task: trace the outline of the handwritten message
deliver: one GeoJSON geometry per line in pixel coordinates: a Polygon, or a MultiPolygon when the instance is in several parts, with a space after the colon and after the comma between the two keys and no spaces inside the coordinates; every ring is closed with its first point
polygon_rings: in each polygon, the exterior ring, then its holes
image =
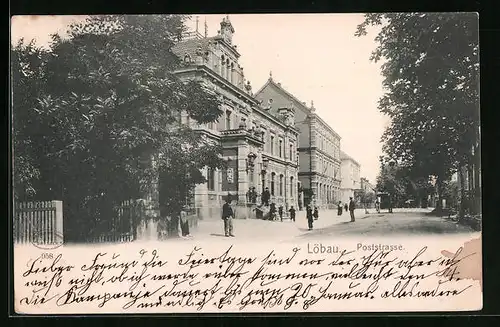
{"type": "Polygon", "coordinates": [[[340,302],[358,301],[379,303],[412,299],[437,299],[444,301],[459,297],[466,298],[475,281],[461,276],[459,267],[477,253],[463,254],[463,248],[458,248],[452,256],[432,255],[426,245],[412,252],[402,251],[403,246],[357,246],[352,249],[326,246],[319,244],[308,244],[304,246],[294,246],[278,251],[272,249],[260,254],[242,250],[236,251],[232,244],[215,253],[195,244],[184,252],[173,253],[167,248],[143,248],[119,251],[119,246],[112,250],[92,251],[85,260],[73,257],[70,253],[46,252],[38,253],[25,263],[17,276],[16,303],[17,310],[30,312],[30,308],[48,312],[79,312],[83,306],[85,310],[131,312],[169,312],[264,311],[277,312],[300,311],[325,311],[340,302]]]}

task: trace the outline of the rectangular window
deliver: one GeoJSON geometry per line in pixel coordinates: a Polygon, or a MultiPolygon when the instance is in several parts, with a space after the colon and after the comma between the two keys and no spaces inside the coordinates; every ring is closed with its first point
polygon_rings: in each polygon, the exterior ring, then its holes
{"type": "Polygon", "coordinates": [[[212,168],[207,167],[207,184],[208,190],[213,191],[215,190],[215,170],[212,168]]]}
{"type": "Polygon", "coordinates": [[[279,143],[279,157],[282,158],[283,156],[283,142],[280,138],[279,143]]]}
{"type": "Polygon", "coordinates": [[[231,128],[231,113],[230,111],[226,111],[226,130],[230,130],[231,128]]]}
{"type": "Polygon", "coordinates": [[[284,179],[283,175],[280,175],[279,186],[279,195],[282,196],[283,194],[283,177],[284,179]]]}

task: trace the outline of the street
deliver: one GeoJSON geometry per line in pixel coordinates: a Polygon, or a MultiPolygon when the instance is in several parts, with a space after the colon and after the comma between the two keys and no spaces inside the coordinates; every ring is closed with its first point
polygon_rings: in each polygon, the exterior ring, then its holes
{"type": "MultiPolygon", "coordinates": [[[[244,241],[253,241],[274,240],[278,242],[287,242],[295,240],[311,240],[328,237],[349,236],[409,236],[437,234],[472,233],[473,229],[458,224],[443,217],[436,217],[427,215],[432,209],[394,209],[393,214],[383,210],[378,215],[373,208],[366,215],[364,209],[357,209],[355,213],[356,221],[351,224],[349,214],[344,212],[342,216],[337,216],[336,210],[320,211],[320,218],[314,221],[314,227],[313,231],[308,231],[305,212],[298,212],[295,223],[289,220],[279,221],[267,221],[252,219],[234,219],[234,228],[235,238],[230,238],[233,242],[237,240],[244,241]]],[[[191,232],[194,240],[212,241],[225,239],[223,229],[223,222],[220,220],[200,221],[198,227],[191,232]]]]}

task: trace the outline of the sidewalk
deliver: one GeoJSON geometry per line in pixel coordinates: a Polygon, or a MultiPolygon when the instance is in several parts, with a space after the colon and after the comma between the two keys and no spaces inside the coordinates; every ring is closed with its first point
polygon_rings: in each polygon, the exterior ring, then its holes
{"type": "MultiPolygon", "coordinates": [[[[308,232],[308,225],[305,211],[301,211],[296,213],[296,221],[294,222],[287,218],[282,221],[271,221],[256,219],[237,219],[233,220],[234,232],[236,239],[257,241],[260,240],[274,240],[278,242],[293,238],[308,232]]],[[[213,218],[209,220],[202,220],[198,222],[198,227],[192,230],[193,237],[198,240],[216,240],[225,239],[222,220],[213,218]]],[[[313,229],[316,230],[328,227],[337,224],[350,221],[349,212],[343,212],[342,216],[337,216],[337,210],[320,210],[318,220],[314,220],[313,229]]],[[[356,209],[355,214],[356,220],[366,216],[364,209],[356,209]]]]}
{"type": "MultiPolygon", "coordinates": [[[[314,220],[313,225],[314,230],[325,228],[337,224],[350,221],[350,215],[348,211],[347,212],[343,210],[341,217],[337,215],[337,210],[320,210],[318,220],[314,220]]],[[[296,225],[300,230],[304,231],[308,231],[308,224],[305,210],[297,213],[296,221],[296,225]]],[[[364,209],[355,209],[355,219],[358,219],[367,216],[364,209]]]]}

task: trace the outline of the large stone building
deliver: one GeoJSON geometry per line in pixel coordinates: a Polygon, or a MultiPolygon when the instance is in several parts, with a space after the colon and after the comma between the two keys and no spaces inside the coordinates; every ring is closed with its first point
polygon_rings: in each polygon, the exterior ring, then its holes
{"type": "Polygon", "coordinates": [[[348,202],[351,196],[354,200],[355,191],[361,189],[360,170],[360,164],[355,160],[344,152],[342,150],[340,154],[341,160],[341,172],[342,176],[341,189],[342,195],[341,202],[348,202]]]}
{"type": "Polygon", "coordinates": [[[300,132],[298,148],[299,160],[299,187],[303,190],[300,204],[301,208],[310,203],[323,209],[334,207],[340,196],[340,163],[340,136],[322,119],[316,114],[313,102],[309,107],[283,88],[280,83],[274,82],[271,73],[269,79],[261,89],[255,94],[255,98],[269,111],[275,113],[282,107],[293,107],[295,112],[295,126],[300,132]]]}
{"type": "Polygon", "coordinates": [[[240,54],[232,41],[234,29],[228,17],[222,20],[217,36],[212,37],[202,36],[197,33],[192,37],[176,44],[172,50],[183,62],[182,68],[174,72],[183,80],[195,79],[201,81],[209,89],[219,95],[223,103],[223,115],[217,123],[197,125],[186,116],[182,117],[184,123],[218,141],[223,145],[223,158],[228,162],[228,169],[223,171],[207,169],[203,171],[208,181],[206,184],[196,186],[194,193],[194,204],[199,218],[205,219],[209,217],[220,219],[221,208],[225,198],[229,193],[239,202],[236,211],[237,218],[252,217],[255,198],[250,196],[249,191],[253,186],[258,194],[256,202],[260,202],[260,195],[265,187],[269,187],[272,202],[285,207],[298,205],[298,162],[296,150],[298,139],[298,131],[294,126],[294,110],[287,105],[281,106],[274,111],[263,109],[253,95],[250,82],[245,80],[244,70],[238,62],[240,54]]]}

